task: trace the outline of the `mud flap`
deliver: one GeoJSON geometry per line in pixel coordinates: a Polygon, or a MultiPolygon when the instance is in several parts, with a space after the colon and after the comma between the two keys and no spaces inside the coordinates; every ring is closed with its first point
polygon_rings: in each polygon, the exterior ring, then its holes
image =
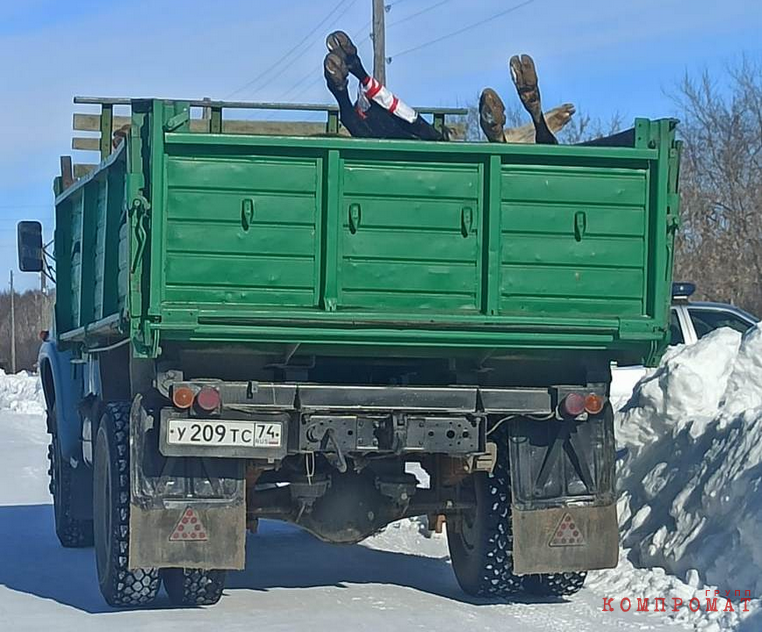
{"type": "Polygon", "coordinates": [[[618,560],[618,530],[616,505],[567,507],[524,511],[513,509],[514,548],[513,553],[514,571],[518,575],[592,570],[616,567],[618,560]]]}
{"type": "Polygon", "coordinates": [[[131,489],[129,563],[130,568],[186,568],[239,570],[244,568],[246,527],[245,486],[243,461],[233,459],[186,457],[165,457],[159,453],[159,410],[151,411],[139,395],[132,405],[130,426],[131,472],[131,489]]]}
{"type": "Polygon", "coordinates": [[[148,509],[132,504],[130,519],[130,568],[196,568],[206,570],[242,570],[245,564],[245,512],[234,506],[204,505],[197,502],[175,504],[167,502],[167,507],[148,509]],[[181,540],[177,537],[178,527],[184,527],[183,520],[187,520],[191,530],[185,532],[189,539],[181,540]],[[196,525],[205,529],[203,538],[189,538],[198,533],[192,530],[196,525]],[[197,521],[192,525],[186,515],[190,510],[197,521]]]}
{"type": "Polygon", "coordinates": [[[615,451],[612,408],[608,404],[602,414],[579,421],[574,419],[541,421],[521,419],[510,425],[509,438],[514,546],[514,571],[518,574],[550,573],[589,570],[615,567],[618,561],[618,528],[614,487],[615,451]]]}

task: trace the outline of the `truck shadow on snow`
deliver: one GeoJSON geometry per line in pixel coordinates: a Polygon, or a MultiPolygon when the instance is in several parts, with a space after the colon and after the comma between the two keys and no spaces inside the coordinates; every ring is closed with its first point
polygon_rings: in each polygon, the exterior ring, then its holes
{"type": "MultiPolygon", "coordinates": [[[[352,585],[383,584],[409,588],[466,604],[483,605],[511,602],[470,598],[461,591],[446,558],[426,557],[408,553],[378,550],[361,545],[334,545],[323,543],[295,526],[263,520],[259,533],[247,539],[247,570],[229,573],[226,592],[234,590],[268,591],[274,589],[297,589],[323,587],[347,588],[352,585]]],[[[53,527],[52,505],[21,505],[17,506],[0,506],[0,586],[50,600],[93,614],[115,612],[103,602],[98,589],[93,549],[64,549],[57,541],[53,527]]],[[[152,609],[167,609],[172,607],[163,592],[152,609]]],[[[564,600],[525,600],[521,603],[559,603],[564,600]]],[[[219,607],[224,609],[224,598],[219,607]]]]}

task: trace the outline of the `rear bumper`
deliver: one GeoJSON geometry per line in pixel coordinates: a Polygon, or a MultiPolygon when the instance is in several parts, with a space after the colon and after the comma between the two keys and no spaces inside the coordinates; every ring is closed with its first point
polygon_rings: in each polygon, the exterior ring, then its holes
{"type": "Polygon", "coordinates": [[[463,456],[485,452],[487,415],[506,415],[547,414],[553,409],[556,396],[553,389],[454,387],[392,387],[301,385],[242,382],[218,382],[213,385],[220,392],[222,406],[215,415],[198,417],[193,411],[162,408],[160,418],[160,451],[166,457],[188,456],[279,460],[294,454],[321,452],[344,453],[431,453],[463,456]],[[278,424],[282,440],[280,444],[264,447],[250,446],[180,445],[170,433],[170,421],[177,419],[193,420],[203,424],[218,422],[278,424]]]}

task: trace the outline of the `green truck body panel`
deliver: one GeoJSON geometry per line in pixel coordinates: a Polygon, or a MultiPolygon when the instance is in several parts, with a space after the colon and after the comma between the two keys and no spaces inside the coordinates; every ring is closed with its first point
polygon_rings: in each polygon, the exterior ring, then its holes
{"type": "Polygon", "coordinates": [[[57,330],[62,341],[86,340],[108,326],[130,332],[138,356],[157,357],[164,342],[303,345],[351,354],[361,349],[379,354],[436,355],[504,350],[519,354],[551,353],[555,350],[599,350],[620,361],[653,362],[666,342],[674,233],[678,216],[677,173],[680,155],[672,120],[637,120],[629,146],[535,146],[190,133],[187,107],[180,102],[135,101],[131,139],[94,172],[57,197],[55,242],[58,267],[57,330]]]}

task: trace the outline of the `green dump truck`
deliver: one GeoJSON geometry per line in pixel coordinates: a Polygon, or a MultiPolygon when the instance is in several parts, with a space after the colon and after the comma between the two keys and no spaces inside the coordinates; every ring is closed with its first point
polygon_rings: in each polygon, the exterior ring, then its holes
{"type": "MultiPolygon", "coordinates": [[[[264,518],[291,521],[329,543],[356,543],[400,518],[427,515],[431,529],[446,525],[454,573],[465,592],[475,595],[567,595],[581,589],[587,570],[617,565],[613,411],[607,400],[612,363],[653,364],[667,343],[674,229],[678,226],[678,144],[673,120],[637,120],[633,129],[583,146],[536,146],[351,139],[339,135],[335,111],[328,108],[327,134],[266,136],[250,121],[227,121],[224,102],[92,99],[100,113],[75,117],[75,127],[100,131],[101,138],[78,139],[74,148],[101,149],[101,164],[73,169],[67,160],[56,183],[55,268],[57,286],[54,329],[42,346],[39,366],[47,404],[56,531],[64,547],[94,546],[100,589],[109,605],[148,605],[163,583],[173,603],[214,604],[222,594],[226,571],[244,567],[246,536],[264,518]],[[111,134],[118,127],[127,139],[114,147],[111,134]]],[[[19,227],[21,266],[33,272],[43,269],[39,224],[26,222],[19,227]]]]}

